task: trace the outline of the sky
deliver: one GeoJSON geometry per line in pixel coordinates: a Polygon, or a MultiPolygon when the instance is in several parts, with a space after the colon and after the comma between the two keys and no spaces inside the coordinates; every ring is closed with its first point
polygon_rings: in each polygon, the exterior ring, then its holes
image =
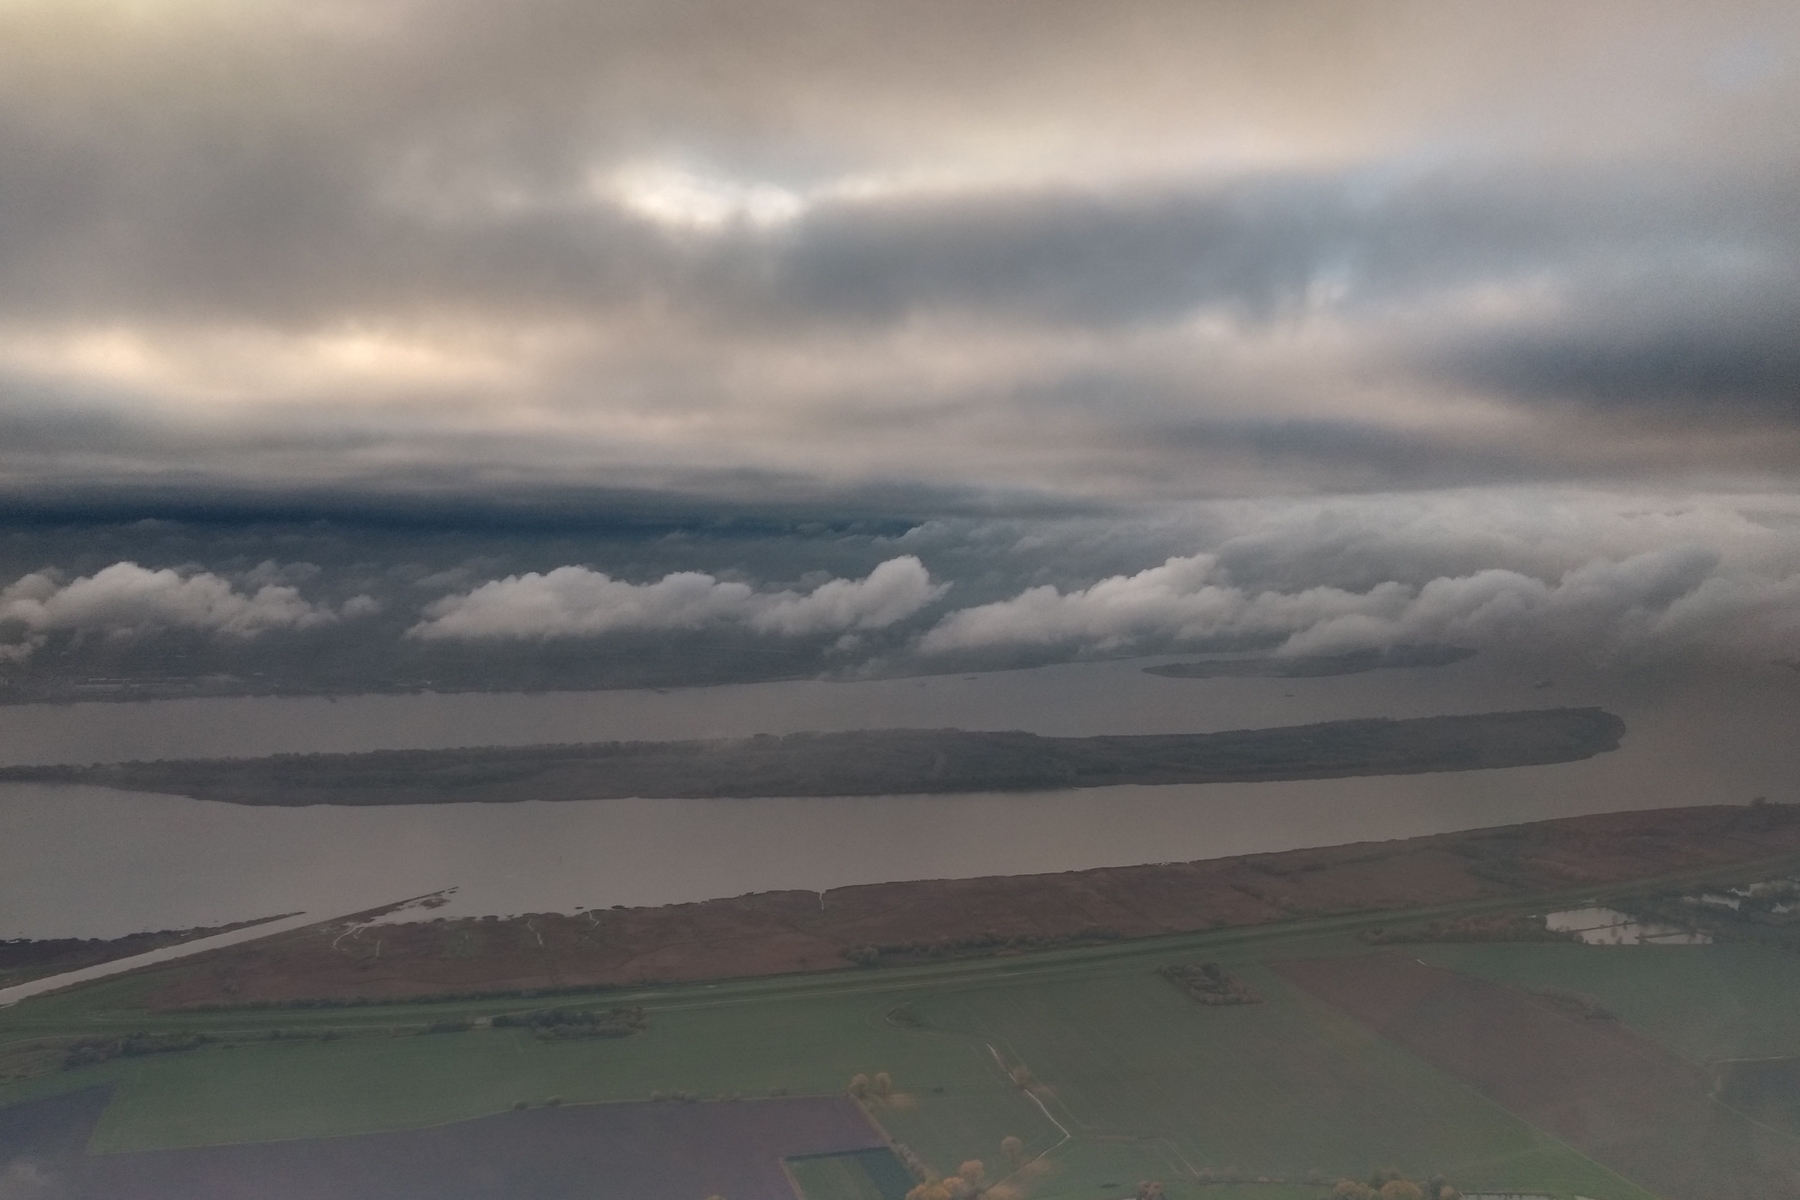
{"type": "Polygon", "coordinates": [[[1151,3],[630,0],[0,0],[0,513],[14,537],[0,552],[0,658],[18,666],[79,643],[116,647],[183,631],[224,646],[373,628],[396,656],[523,639],[539,644],[700,635],[782,647],[780,671],[1005,652],[1088,653],[1265,642],[1291,654],[1416,639],[1532,640],[1550,629],[1571,644],[1800,656],[1800,338],[1800,12],[1791,3],[1151,3]],[[407,512],[519,512],[574,514],[564,538],[328,545],[281,524],[407,512]],[[212,512],[205,538],[116,534],[133,520],[187,520],[212,512]],[[613,534],[621,506],[689,539],[686,548],[613,534]],[[227,536],[215,514],[249,513],[227,536]]]}

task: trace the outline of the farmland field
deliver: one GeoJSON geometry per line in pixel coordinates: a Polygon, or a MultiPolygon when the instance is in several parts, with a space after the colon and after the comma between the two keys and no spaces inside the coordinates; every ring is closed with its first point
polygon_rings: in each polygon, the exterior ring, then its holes
{"type": "Polygon", "coordinates": [[[806,1200],[902,1200],[915,1182],[889,1150],[884,1149],[789,1157],[787,1167],[806,1200]]]}
{"type": "Polygon", "coordinates": [[[1119,1176],[1166,1178],[1197,1172],[1301,1180],[1309,1174],[1361,1175],[1377,1164],[1397,1166],[1421,1177],[1442,1171],[1469,1185],[1500,1189],[1557,1186],[1599,1198],[1640,1193],[1454,1081],[1256,967],[1233,968],[1268,999],[1262,1004],[1206,1008],[1143,967],[1134,972],[942,993],[913,1006],[928,1025],[979,1040],[1009,1065],[1028,1067],[1051,1114],[1070,1131],[1070,1146],[1051,1152],[1051,1167],[1032,1195],[1079,1195],[1119,1176]]]}
{"type": "MultiPolygon", "coordinates": [[[[644,1100],[657,1096],[713,1099],[842,1094],[854,1073],[889,1072],[897,1094],[871,1103],[895,1134],[931,1161],[955,1164],[983,1152],[996,1155],[1001,1136],[1019,1136],[1034,1153],[1055,1141],[1055,1130],[1030,1101],[1012,1089],[986,1053],[966,1039],[926,1035],[891,1024],[885,1015],[906,996],[909,976],[898,972],[791,984],[781,981],[675,990],[650,996],[648,1032],[627,1038],[545,1042],[524,1029],[476,1029],[462,1034],[420,1035],[428,1021],[477,1010],[431,1005],[156,1017],[161,1027],[202,1028],[240,1043],[110,1062],[0,1087],[0,1104],[97,1084],[113,1084],[116,1092],[92,1136],[92,1149],[113,1152],[400,1130],[474,1118],[557,1097],[568,1104],[644,1100]],[[284,1032],[280,1041],[250,1030],[274,1024],[284,1032]]],[[[128,1009],[133,983],[119,982],[11,1009],[1,1021],[37,1014],[35,1023],[137,1026],[145,1017],[128,1009]]]]}
{"type": "Polygon", "coordinates": [[[358,1136],[96,1155],[79,1153],[82,1135],[104,1105],[104,1092],[86,1091],[0,1111],[0,1153],[4,1152],[8,1124],[58,1128],[59,1152],[31,1157],[28,1173],[14,1172],[35,1200],[231,1200],[252,1194],[262,1200],[512,1200],[643,1200],[645,1196],[696,1197],[722,1193],[738,1200],[792,1200],[781,1157],[877,1145],[876,1135],[848,1098],[804,1098],[725,1104],[624,1104],[541,1108],[417,1130],[358,1136]]]}
{"type": "Polygon", "coordinates": [[[1674,1055],[1631,1029],[1547,998],[1423,963],[1410,954],[1387,954],[1282,963],[1281,973],[1569,1143],[1664,1196],[1705,1196],[1721,1200],[1751,1200],[1800,1195],[1800,1139],[1760,1125],[1714,1099],[1711,1073],[1674,1055]]]}
{"type": "MultiPolygon", "coordinates": [[[[0,1106],[106,1085],[113,1099],[94,1115],[88,1149],[109,1157],[276,1143],[325,1145],[355,1134],[401,1135],[483,1121],[574,1120],[563,1114],[751,1112],[782,1096],[840,1105],[851,1076],[889,1074],[892,1089],[865,1098],[865,1114],[890,1138],[944,1173],[973,1158],[1016,1200],[1128,1197],[1140,1179],[1161,1179],[1182,1200],[1305,1200],[1335,1178],[1392,1166],[1419,1178],[1441,1172],[1465,1189],[1533,1191],[1603,1200],[1647,1200],[1649,1193],[1551,1134],[1549,1117],[1482,1093],[1413,1049],[1289,982],[1266,962],[1367,958],[1353,931],[1386,917],[1328,919],[1002,957],[558,997],[556,1004],[642,1006],[648,1025],[633,1037],[549,1040],[517,1027],[425,1034],[542,1003],[503,998],[358,1006],[149,1013],[140,1006],[174,967],[40,998],[0,1013],[0,1053],[43,1037],[128,1031],[203,1032],[214,1041],[196,1050],[127,1058],[0,1084],[0,1106]],[[1262,1002],[1208,1007],[1156,974],[1161,965],[1216,960],[1262,1002]],[[1024,1165],[1016,1171],[1001,1153],[1004,1138],[1020,1138],[1024,1165]]],[[[1698,957],[1555,944],[1409,947],[1436,960],[1459,956],[1488,974],[1503,970],[1598,994],[1654,990],[1659,970],[1677,968],[1667,997],[1643,1003],[1642,1019],[1678,1024],[1694,1005],[1735,993],[1767,1046],[1783,1044],[1785,960],[1722,946],[1698,957]]],[[[860,1200],[871,1183],[838,1161],[787,1166],[811,1196],[860,1200]]],[[[1713,1045],[1746,1044],[1738,1034],[1712,1033],[1713,1045]]]]}
{"type": "Polygon", "coordinates": [[[1722,1101],[1765,1124],[1800,1135],[1800,1058],[1737,1061],[1725,1064],[1719,1069],[1719,1094],[1722,1101]]]}
{"type": "Polygon", "coordinates": [[[1694,1063],[1800,1055],[1800,958],[1765,946],[1738,944],[1690,946],[1589,946],[1551,943],[1415,947],[1418,955],[1430,963],[1530,989],[1559,989],[1593,996],[1625,1022],[1694,1063]]]}
{"type": "Polygon", "coordinates": [[[930,1104],[894,1114],[903,1138],[956,1155],[970,1114],[992,1114],[1013,1132],[1042,1141],[1048,1132],[1033,1128],[1034,1113],[970,1047],[885,1026],[879,1005],[860,997],[825,997],[781,1003],[656,1011],[649,1033],[626,1039],[544,1043],[522,1030],[480,1030],[458,1035],[348,1038],[328,1043],[302,1041],[145,1059],[126,1076],[94,1139],[105,1150],[339,1134],[457,1120],[558,1096],[571,1103],[644,1100],[658,1093],[702,1097],[841,1094],[853,1073],[887,1070],[901,1089],[940,1089],[930,1104]]]}

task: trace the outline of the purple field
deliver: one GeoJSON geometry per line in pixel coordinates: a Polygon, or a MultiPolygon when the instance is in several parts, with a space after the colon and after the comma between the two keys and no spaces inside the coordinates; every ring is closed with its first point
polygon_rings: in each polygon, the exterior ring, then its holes
{"type": "Polygon", "coordinates": [[[714,1103],[644,1103],[536,1108],[421,1130],[321,1139],[101,1155],[85,1155],[81,1149],[109,1099],[106,1090],[94,1090],[0,1109],[0,1195],[45,1200],[398,1200],[641,1200],[647,1197],[700,1198],[719,1193],[733,1200],[793,1200],[779,1161],[787,1156],[880,1147],[882,1143],[853,1102],[843,1098],[800,1098],[714,1103]]]}

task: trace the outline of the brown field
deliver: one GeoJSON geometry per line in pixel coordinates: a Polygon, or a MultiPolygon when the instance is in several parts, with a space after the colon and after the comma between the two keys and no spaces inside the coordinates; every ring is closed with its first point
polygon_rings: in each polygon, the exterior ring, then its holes
{"type": "Polygon", "coordinates": [[[1480,1091],[1511,1111],[1656,1194],[1675,1200],[1771,1200],[1800,1196],[1800,1140],[1756,1123],[1712,1097],[1712,1074],[1612,1021],[1592,1019],[1528,993],[1431,966],[1401,952],[1274,964],[1283,976],[1480,1091]]]}
{"type": "Polygon", "coordinates": [[[855,962],[912,962],[945,957],[999,954],[1070,943],[1247,926],[1298,918],[1385,911],[1603,885],[1800,853],[1800,808],[1768,806],[1679,809],[1574,818],[1499,829],[1245,857],[1042,875],[867,885],[815,892],[774,892],[674,906],[371,926],[348,936],[339,922],[216,951],[164,970],[150,1003],[163,1008],[323,998],[391,999],[416,996],[701,980],[844,968],[855,962]]]}
{"type": "Polygon", "coordinates": [[[802,1098],[697,1104],[620,1104],[535,1108],[420,1130],[331,1138],[102,1155],[86,1155],[80,1150],[110,1095],[98,1089],[0,1110],[0,1195],[46,1200],[366,1200],[635,1200],[723,1195],[735,1200],[794,1200],[780,1161],[786,1156],[881,1148],[883,1144],[854,1103],[844,1098],[802,1098]]]}

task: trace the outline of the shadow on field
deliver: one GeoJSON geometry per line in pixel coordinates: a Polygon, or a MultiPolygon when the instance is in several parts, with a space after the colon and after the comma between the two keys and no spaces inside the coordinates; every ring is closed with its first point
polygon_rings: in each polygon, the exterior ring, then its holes
{"type": "Polygon", "coordinates": [[[646,1197],[726,1195],[733,1200],[793,1200],[781,1163],[783,1157],[880,1148],[883,1144],[854,1103],[845,1098],[797,1098],[713,1103],[639,1103],[534,1108],[427,1129],[333,1138],[99,1155],[84,1154],[84,1145],[110,1099],[109,1089],[94,1089],[0,1109],[0,1199],[17,1200],[369,1200],[642,1200],[646,1197]]]}

